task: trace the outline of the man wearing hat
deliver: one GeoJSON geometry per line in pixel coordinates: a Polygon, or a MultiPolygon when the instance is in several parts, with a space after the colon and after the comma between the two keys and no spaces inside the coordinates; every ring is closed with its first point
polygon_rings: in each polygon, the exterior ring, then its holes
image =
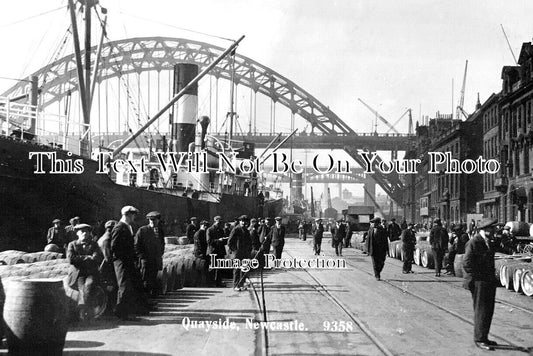
{"type": "Polygon", "coordinates": [[[252,250],[256,252],[252,254],[255,256],[255,255],[259,250],[261,246],[259,235],[259,224],[256,218],[252,218],[250,221],[250,225],[249,229],[250,235],[252,242],[252,250]]]}
{"type": "Polygon", "coordinates": [[[497,220],[489,219],[484,219],[478,226],[478,231],[466,245],[465,253],[463,258],[464,280],[463,286],[471,292],[473,300],[474,314],[474,341],[477,347],[487,350],[492,350],[497,343],[488,339],[489,332],[494,311],[495,297],[497,283],[495,275],[493,239],[497,220]]]}
{"type": "Polygon", "coordinates": [[[332,244],[335,249],[336,255],[338,256],[342,256],[343,241],[346,235],[346,227],[342,220],[338,220],[337,222],[337,226],[335,230],[335,234],[332,237],[332,244]]]}
{"type": "Polygon", "coordinates": [[[429,243],[431,246],[434,258],[435,270],[435,276],[440,278],[441,272],[442,264],[445,252],[447,251],[448,247],[449,238],[447,230],[442,226],[441,220],[437,218],[434,221],[434,225],[430,232],[429,237],[429,243]]]}
{"type": "Polygon", "coordinates": [[[111,248],[111,233],[114,227],[118,222],[115,220],[109,220],[104,224],[105,231],[103,235],[98,239],[97,243],[102,252],[104,261],[102,263],[100,267],[100,273],[102,284],[104,284],[109,293],[108,294],[109,299],[110,297],[109,303],[116,303],[116,294],[117,284],[116,277],[114,269],[111,248]]]}
{"type": "MultiPolygon", "coordinates": [[[[226,253],[225,250],[226,241],[227,241],[224,237],[224,233],[222,225],[222,220],[220,216],[215,216],[213,225],[207,229],[206,233],[207,251],[207,255],[215,254],[217,259],[223,259],[226,253]]],[[[218,269],[214,269],[210,271],[211,280],[214,281],[217,287],[225,287],[225,285],[222,281],[222,275],[218,269]]]]}
{"type": "MultiPolygon", "coordinates": [[[[230,258],[242,260],[251,258],[252,243],[248,228],[249,218],[245,215],[239,216],[239,224],[234,227],[230,233],[228,241],[229,252],[230,258]]],[[[244,283],[244,275],[241,268],[233,268],[233,274],[234,290],[239,291],[245,290],[244,283]]]]}
{"type": "Polygon", "coordinates": [[[389,237],[389,241],[392,242],[400,239],[400,234],[401,236],[402,231],[400,227],[396,222],[396,218],[392,218],[390,223],[387,228],[387,230],[389,237]]]}
{"type": "Polygon", "coordinates": [[[99,282],[99,267],[103,257],[100,249],[96,242],[93,241],[91,233],[91,226],[87,224],[79,224],[74,227],[77,236],[77,240],[70,242],[67,248],[67,259],[71,266],[68,273],[67,282],[70,287],[79,291],[80,295],[78,301],[79,316],[83,320],[91,318],[92,314],[91,302],[95,287],[99,282]]]}
{"type": "Polygon", "coordinates": [[[194,236],[194,246],[193,255],[198,258],[205,260],[206,262],[210,262],[207,253],[207,241],[206,232],[209,225],[209,222],[205,220],[202,220],[199,225],[199,229],[196,232],[194,236]]]}
{"type": "Polygon", "coordinates": [[[140,311],[144,312],[141,306],[144,300],[143,295],[139,294],[140,277],[135,267],[134,233],[132,225],[139,211],[134,206],[124,206],[121,210],[122,217],[112,230],[111,235],[111,250],[113,258],[113,263],[117,281],[117,301],[115,311],[115,315],[123,320],[129,320],[129,315],[140,311]]]}
{"type": "Polygon", "coordinates": [[[135,255],[142,281],[145,293],[153,296],[157,296],[156,286],[157,272],[162,269],[162,258],[164,251],[164,234],[160,225],[161,214],[155,210],[145,215],[148,220],[148,224],[139,228],[134,238],[134,245],[135,255]]]}
{"type": "Polygon", "coordinates": [[[388,236],[387,232],[381,223],[381,218],[377,217],[370,221],[374,224],[369,228],[366,244],[368,255],[371,256],[373,265],[374,273],[376,280],[381,280],[381,273],[384,266],[385,261],[388,250],[388,236]]]}
{"type": "Polygon", "coordinates": [[[48,229],[47,236],[47,244],[54,244],[62,251],[64,251],[64,246],[66,243],[66,233],[65,228],[61,226],[61,219],[54,219],[52,222],[53,226],[48,229]]]}
{"type": "Polygon", "coordinates": [[[274,249],[274,254],[275,252],[276,259],[280,259],[282,254],[283,249],[285,242],[286,229],[282,224],[282,217],[275,217],[275,224],[272,228],[272,242],[271,244],[274,249]]]}
{"type": "Polygon", "coordinates": [[[321,219],[315,219],[315,224],[313,228],[313,250],[315,254],[316,255],[320,255],[321,249],[321,245],[324,231],[324,227],[321,219]]]}
{"type": "Polygon", "coordinates": [[[404,258],[403,269],[402,271],[404,274],[409,273],[413,273],[412,269],[412,265],[414,257],[413,258],[416,243],[415,226],[412,222],[408,224],[408,228],[404,230],[401,235],[402,247],[404,254],[404,258]]]}
{"type": "Polygon", "coordinates": [[[189,244],[193,244],[194,242],[194,235],[198,229],[197,220],[197,218],[195,217],[191,217],[190,219],[190,223],[187,225],[186,230],[187,239],[189,244]]]}
{"type": "Polygon", "coordinates": [[[81,218],[77,216],[72,218],[69,221],[70,225],[69,225],[65,227],[66,239],[64,243],[65,251],[68,244],[69,243],[77,239],[76,231],[75,230],[75,226],[79,224],[81,219],[79,219],[81,218]]]}
{"type": "MultiPolygon", "coordinates": [[[[265,217],[265,222],[260,229],[260,236],[261,250],[264,254],[268,254],[270,253],[271,245],[271,234],[273,222],[271,217],[265,217]]],[[[264,258],[263,260],[261,257],[260,262],[264,262],[264,258]]]]}

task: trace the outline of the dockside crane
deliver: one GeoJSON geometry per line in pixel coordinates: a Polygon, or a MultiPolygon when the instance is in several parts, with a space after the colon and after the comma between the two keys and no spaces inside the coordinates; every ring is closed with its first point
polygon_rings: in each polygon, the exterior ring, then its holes
{"type": "Polygon", "coordinates": [[[393,125],[391,124],[382,116],[374,109],[367,104],[362,99],[358,98],[359,101],[368,109],[378,118],[389,127],[389,129],[394,131],[395,133],[399,134],[399,133],[393,125]]]}
{"type": "Polygon", "coordinates": [[[464,73],[462,85],[459,101],[457,106],[456,119],[460,119],[462,115],[466,119],[467,119],[469,115],[463,108],[464,104],[464,100],[466,81],[468,64],[468,60],[466,60],[464,73]]]}

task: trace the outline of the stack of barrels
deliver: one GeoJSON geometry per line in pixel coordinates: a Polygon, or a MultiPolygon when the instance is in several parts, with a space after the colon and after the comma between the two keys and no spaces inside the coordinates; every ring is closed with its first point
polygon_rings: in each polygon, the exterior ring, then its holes
{"type": "Polygon", "coordinates": [[[162,294],[185,287],[203,287],[207,286],[207,275],[208,267],[205,260],[194,257],[192,245],[181,245],[166,244],[163,259],[163,269],[158,274],[158,282],[160,290],[162,294]]]}
{"type": "Polygon", "coordinates": [[[507,289],[520,293],[524,293],[528,296],[533,296],[533,265],[531,262],[531,255],[509,255],[497,254],[495,262],[496,275],[501,285],[507,289]]]}

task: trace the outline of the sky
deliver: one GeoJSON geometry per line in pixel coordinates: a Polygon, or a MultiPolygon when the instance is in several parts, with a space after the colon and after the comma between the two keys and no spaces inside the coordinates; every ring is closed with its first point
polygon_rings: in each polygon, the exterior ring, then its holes
{"type": "MultiPolygon", "coordinates": [[[[333,110],[341,119],[358,132],[372,132],[374,117],[356,98],[360,98],[377,109],[389,122],[394,122],[410,107],[413,111],[413,120],[425,115],[434,116],[436,112],[450,113],[458,102],[466,60],[468,60],[464,110],[473,112],[478,93],[482,102],[501,88],[501,70],[503,65],[513,65],[514,61],[500,26],[505,28],[512,49],[517,57],[523,42],[531,41],[533,34],[533,2],[522,0],[511,1],[463,0],[392,0],[370,1],[346,0],[197,0],[193,1],[161,0],[144,1],[132,0],[100,0],[101,5],[108,9],[108,33],[111,40],[143,36],[171,36],[203,41],[224,47],[230,43],[226,40],[246,36],[237,53],[251,58],[290,79],[333,110]]],[[[68,25],[67,0],[22,0],[4,3],[0,16],[0,42],[3,48],[0,58],[0,93],[15,83],[10,78],[22,78],[48,63],[68,25]]],[[[407,132],[407,118],[397,125],[399,132],[407,132]]],[[[286,131],[289,122],[281,117],[277,120],[286,131]]],[[[389,130],[380,122],[377,127],[378,133],[389,130]]]]}

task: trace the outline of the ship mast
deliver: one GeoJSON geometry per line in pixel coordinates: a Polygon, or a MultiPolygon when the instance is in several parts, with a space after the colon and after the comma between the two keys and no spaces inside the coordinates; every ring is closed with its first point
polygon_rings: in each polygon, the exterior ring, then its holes
{"type": "MultiPolygon", "coordinates": [[[[84,42],[85,50],[84,61],[82,61],[82,56],[76,18],[74,0],[68,0],[68,5],[71,19],[72,31],[77,69],[78,83],[78,90],[79,90],[83,116],[82,135],[80,141],[80,154],[84,156],[89,156],[91,151],[89,135],[90,129],[90,115],[92,99],[91,74],[91,10],[98,4],[99,0],[79,0],[80,4],[85,7],[84,11],[85,15],[85,35],[84,42]]],[[[99,62],[97,57],[96,62],[99,62]]]]}

